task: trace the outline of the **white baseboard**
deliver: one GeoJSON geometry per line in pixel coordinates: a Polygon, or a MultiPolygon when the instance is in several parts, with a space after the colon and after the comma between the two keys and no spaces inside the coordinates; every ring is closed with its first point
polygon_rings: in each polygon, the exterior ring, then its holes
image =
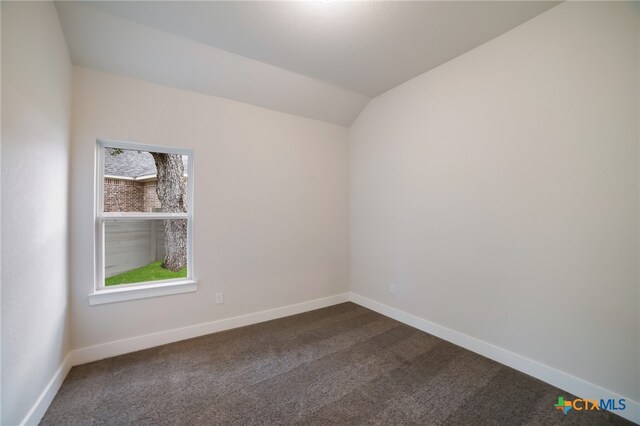
{"type": "Polygon", "coordinates": [[[39,423],[72,366],[81,364],[191,338],[297,314],[350,301],[484,356],[562,389],[581,398],[598,399],[626,399],[627,410],[614,412],[629,420],[640,424],[640,403],[551,367],[483,341],[354,293],[344,293],[337,295],[263,311],[186,327],[149,334],[78,349],[69,352],[48,384],[21,424],[27,426],[35,425],[39,423]]]}
{"type": "Polygon", "coordinates": [[[162,345],[213,333],[289,316],[349,301],[349,293],[341,294],[277,308],[257,312],[195,325],[158,332],[110,342],[93,346],[76,349],[70,353],[72,365],[78,365],[162,345]]]}
{"type": "Polygon", "coordinates": [[[204,335],[267,321],[322,308],[349,301],[349,292],[282,307],[210,322],[129,338],[73,350],[68,353],[60,366],[36,402],[20,424],[22,426],[37,425],[41,420],[72,366],[78,365],[157,346],[204,335]]]}
{"type": "Polygon", "coordinates": [[[40,395],[38,399],[24,418],[20,425],[23,426],[28,426],[37,425],[40,421],[51,403],[63,382],[72,366],[69,354],[67,354],[59,367],[45,388],[40,395]]]}
{"type": "Polygon", "coordinates": [[[554,368],[486,342],[421,318],[403,311],[351,292],[350,300],[355,303],[403,323],[474,352],[515,369],[582,398],[595,399],[625,399],[627,409],[620,411],[615,411],[614,413],[636,423],[640,424],[640,402],[631,399],[613,392],[554,368]]]}

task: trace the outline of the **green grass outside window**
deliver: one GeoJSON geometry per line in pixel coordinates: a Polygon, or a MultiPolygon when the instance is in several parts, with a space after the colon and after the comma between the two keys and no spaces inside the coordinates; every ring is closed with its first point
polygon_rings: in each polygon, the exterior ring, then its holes
{"type": "Polygon", "coordinates": [[[162,261],[157,261],[145,266],[116,275],[110,277],[105,279],[105,286],[109,286],[134,283],[143,282],[164,280],[180,278],[186,278],[187,274],[187,270],[186,267],[177,272],[170,271],[161,267],[162,261]]]}

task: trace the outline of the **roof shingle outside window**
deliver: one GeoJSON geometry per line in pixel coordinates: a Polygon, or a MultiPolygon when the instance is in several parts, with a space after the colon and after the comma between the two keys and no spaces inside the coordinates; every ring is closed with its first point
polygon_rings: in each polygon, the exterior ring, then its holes
{"type": "MultiPolygon", "coordinates": [[[[124,150],[116,155],[111,155],[107,147],[104,158],[104,172],[106,176],[137,178],[144,176],[156,176],[156,167],[152,155],[148,152],[128,150],[124,150]]],[[[185,166],[185,173],[187,168],[187,157],[183,155],[183,162],[185,166]]]]}

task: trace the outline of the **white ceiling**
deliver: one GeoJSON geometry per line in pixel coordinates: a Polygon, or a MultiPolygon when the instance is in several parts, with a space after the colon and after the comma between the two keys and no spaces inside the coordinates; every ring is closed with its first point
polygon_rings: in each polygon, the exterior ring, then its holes
{"type": "Polygon", "coordinates": [[[482,44],[554,6],[557,2],[528,1],[414,2],[355,2],[325,1],[271,2],[110,1],[106,2],[59,2],[57,7],[74,64],[242,101],[274,109],[349,126],[370,99],[467,51],[482,44]]]}

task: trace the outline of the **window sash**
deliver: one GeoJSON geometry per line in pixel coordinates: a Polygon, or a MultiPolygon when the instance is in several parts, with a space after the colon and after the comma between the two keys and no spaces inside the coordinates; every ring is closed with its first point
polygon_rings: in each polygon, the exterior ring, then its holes
{"type": "Polygon", "coordinates": [[[120,219],[133,220],[138,219],[142,220],[167,219],[190,219],[190,215],[187,213],[173,213],[151,212],[106,212],[98,215],[102,220],[116,220],[120,219]]]}
{"type": "Polygon", "coordinates": [[[113,288],[105,286],[105,222],[121,220],[144,220],[185,219],[187,223],[187,278],[171,279],[118,285],[112,290],[135,287],[147,287],[151,285],[164,285],[172,283],[189,282],[194,281],[193,243],[193,204],[194,196],[193,151],[189,149],[158,146],[100,139],[96,145],[96,168],[97,172],[96,187],[96,209],[95,220],[96,262],[94,292],[109,292],[113,288]],[[187,172],[189,179],[187,187],[187,213],[139,212],[104,212],[104,151],[106,147],[127,150],[135,150],[183,155],[188,155],[187,172]]]}

